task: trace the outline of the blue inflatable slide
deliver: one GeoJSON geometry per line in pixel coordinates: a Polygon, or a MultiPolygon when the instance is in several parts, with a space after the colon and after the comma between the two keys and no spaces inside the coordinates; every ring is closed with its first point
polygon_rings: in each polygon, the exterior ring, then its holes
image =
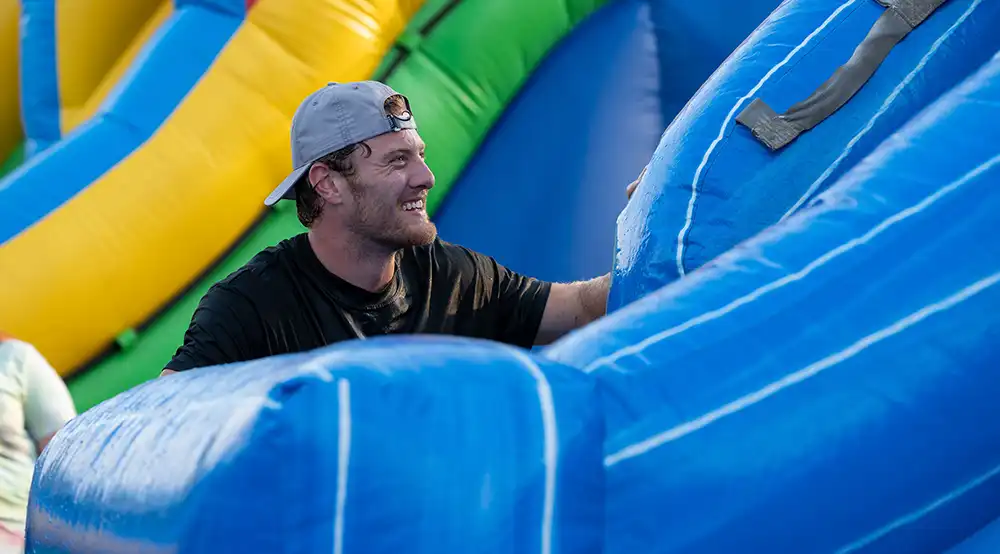
{"type": "MultiPolygon", "coordinates": [[[[56,436],[37,463],[29,507],[28,553],[293,552],[455,554],[685,554],[748,553],[983,554],[1000,552],[1000,243],[1000,5],[997,0],[787,0],[761,9],[763,22],[726,38],[730,45],[687,65],[676,63],[676,93],[635,94],[655,80],[613,56],[592,61],[596,76],[629,80],[592,83],[581,124],[621,130],[613,115],[639,119],[643,112],[620,98],[657,98],[653,118],[667,128],[637,165],[648,163],[635,193],[610,226],[605,259],[613,265],[609,315],[537,352],[455,337],[388,337],[174,375],[142,384],[81,414],[56,436]]],[[[565,72],[576,48],[594,55],[595,44],[626,53],[667,29],[718,31],[711,23],[748,8],[745,0],[610,2],[549,57],[464,175],[496,193],[502,152],[534,147],[536,136],[553,140],[542,116],[571,121],[578,113],[551,112],[561,83],[587,83],[583,73],[565,72]]],[[[501,250],[518,270],[561,280],[604,269],[575,265],[526,225],[508,239],[469,234],[470,247],[501,250]]],[[[579,181],[622,169],[601,155],[635,158],[651,128],[642,123],[643,134],[573,138],[557,157],[579,181]]],[[[562,173],[549,167],[536,175],[537,219],[566,217],[579,231],[599,209],[578,210],[573,177],[552,184],[562,173]],[[543,188],[552,185],[574,200],[560,203],[543,188]]],[[[464,242],[459,216],[445,212],[447,239],[464,242]]],[[[553,161],[530,154],[528,169],[553,161]]]]}

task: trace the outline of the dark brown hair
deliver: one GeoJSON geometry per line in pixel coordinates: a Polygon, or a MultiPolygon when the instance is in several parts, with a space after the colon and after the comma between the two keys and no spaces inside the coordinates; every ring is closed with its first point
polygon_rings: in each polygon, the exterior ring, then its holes
{"type": "MultiPolygon", "coordinates": [[[[308,171],[295,185],[295,194],[298,219],[307,228],[312,225],[322,212],[323,208],[323,202],[308,179],[308,171]]],[[[350,156],[357,148],[362,148],[366,157],[371,155],[371,149],[366,143],[362,142],[348,146],[319,158],[314,163],[321,163],[325,165],[331,170],[340,173],[349,179],[357,172],[350,160],[350,156]]]]}

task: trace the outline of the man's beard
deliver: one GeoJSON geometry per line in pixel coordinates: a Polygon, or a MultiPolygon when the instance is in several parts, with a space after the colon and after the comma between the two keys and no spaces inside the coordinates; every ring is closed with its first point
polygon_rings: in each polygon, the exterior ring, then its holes
{"type": "Polygon", "coordinates": [[[357,236],[392,251],[414,246],[421,246],[431,243],[437,236],[436,225],[428,219],[421,222],[407,220],[416,219],[401,211],[398,202],[383,202],[373,198],[359,183],[349,179],[352,197],[354,198],[356,209],[350,219],[348,228],[357,236]]]}

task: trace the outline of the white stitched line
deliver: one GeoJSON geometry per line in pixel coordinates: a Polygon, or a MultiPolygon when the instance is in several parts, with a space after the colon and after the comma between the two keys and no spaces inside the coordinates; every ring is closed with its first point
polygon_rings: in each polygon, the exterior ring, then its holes
{"type": "Polygon", "coordinates": [[[696,170],[691,186],[691,196],[688,203],[684,224],[677,236],[676,267],[680,276],[685,275],[683,263],[684,242],[692,224],[694,209],[698,193],[698,183],[712,153],[722,140],[726,129],[743,103],[756,94],[759,90],[778,70],[789,62],[792,58],[846,9],[859,0],[848,0],[833,12],[823,23],[807,36],[802,42],[789,52],[783,60],[769,70],[754,87],[735,104],[724,121],[718,135],[709,146],[696,170]]]}
{"type": "Polygon", "coordinates": [[[610,467],[622,461],[642,455],[664,444],[699,430],[727,416],[745,409],[764,400],[785,389],[808,379],[855,356],[869,347],[897,334],[933,315],[951,308],[972,297],[982,291],[1000,282],[1000,271],[976,282],[942,300],[926,306],[891,325],[862,338],[846,348],[785,376],[752,393],[743,396],[717,409],[641,441],[630,445],[605,458],[605,466],[610,467]]]}
{"type": "Polygon", "coordinates": [[[909,74],[903,79],[886,99],[864,128],[852,138],[837,159],[812,183],[807,190],[785,214],[778,221],[784,221],[804,204],[813,195],[841,164],[852,151],[856,145],[874,126],[877,120],[886,112],[915,77],[926,65],[943,44],[972,13],[981,2],[981,0],[974,0],[963,14],[934,42],[929,50],[909,74]]]}
{"type": "Polygon", "coordinates": [[[987,472],[951,491],[927,505],[915,511],[901,517],[874,532],[839,550],[835,554],[847,554],[865,547],[898,528],[918,520],[941,506],[958,498],[989,480],[1000,473],[1000,466],[996,466],[987,472]]]}
{"type": "Polygon", "coordinates": [[[338,383],[338,402],[339,406],[338,431],[338,458],[335,513],[334,526],[334,554],[342,554],[343,549],[344,515],[346,503],[348,474],[351,443],[351,433],[352,427],[350,405],[350,383],[345,379],[340,379],[338,383]]]}
{"type": "Polygon", "coordinates": [[[537,391],[541,412],[543,428],[545,476],[545,483],[543,507],[541,554],[551,554],[552,532],[554,509],[556,480],[558,465],[558,442],[555,407],[551,388],[544,374],[535,362],[529,356],[522,352],[513,350],[514,356],[519,359],[537,383],[537,391]]]}
{"type": "Polygon", "coordinates": [[[816,269],[858,246],[862,246],[892,226],[926,209],[943,197],[1000,164],[1000,154],[988,160],[937,191],[920,202],[889,217],[864,234],[841,245],[813,261],[798,271],[764,285],[718,309],[706,312],[683,323],[655,334],[635,344],[621,349],[595,360],[583,368],[584,372],[590,373],[603,366],[612,364],[624,356],[637,354],[649,347],[670,337],[697,326],[725,315],[744,305],[751,303],[764,295],[803,278],[816,269]]]}

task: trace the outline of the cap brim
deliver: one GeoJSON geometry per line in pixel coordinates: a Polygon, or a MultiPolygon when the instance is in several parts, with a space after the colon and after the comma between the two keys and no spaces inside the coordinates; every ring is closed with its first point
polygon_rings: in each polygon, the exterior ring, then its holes
{"type": "Polygon", "coordinates": [[[294,186],[297,182],[305,173],[309,167],[309,163],[297,169],[296,169],[283,180],[267,197],[264,202],[265,206],[272,206],[280,200],[285,199],[295,200],[294,186]]]}

